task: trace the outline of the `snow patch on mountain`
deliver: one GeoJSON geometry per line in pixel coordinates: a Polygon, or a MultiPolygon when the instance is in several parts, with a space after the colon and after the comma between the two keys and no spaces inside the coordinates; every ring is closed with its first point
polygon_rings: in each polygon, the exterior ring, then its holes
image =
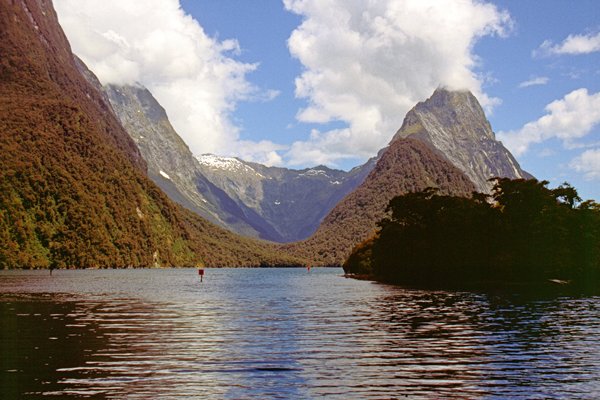
{"type": "Polygon", "coordinates": [[[328,177],[327,173],[325,171],[318,169],[310,169],[305,172],[298,175],[301,176],[313,177],[320,176],[328,177]]]}
{"type": "Polygon", "coordinates": [[[218,170],[236,172],[242,172],[249,173],[262,177],[264,177],[254,169],[248,165],[235,158],[229,157],[223,157],[217,156],[213,154],[204,154],[196,157],[198,161],[201,165],[206,166],[214,170],[218,170]]]}
{"type": "Polygon", "coordinates": [[[167,179],[171,180],[170,176],[166,173],[164,171],[160,170],[159,172],[161,176],[162,176],[167,179]]]}

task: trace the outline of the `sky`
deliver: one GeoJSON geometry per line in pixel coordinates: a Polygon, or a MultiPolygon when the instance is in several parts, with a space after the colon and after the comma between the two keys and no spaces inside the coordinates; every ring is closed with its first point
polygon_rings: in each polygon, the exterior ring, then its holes
{"type": "Polygon", "coordinates": [[[535,1],[509,0],[206,0],[54,0],[58,16],[73,49],[105,84],[137,84],[147,87],[166,110],[172,124],[195,154],[211,153],[274,165],[299,168],[322,164],[347,170],[364,162],[385,146],[401,125],[405,115],[417,102],[426,100],[437,87],[472,91],[484,108],[498,139],[514,154],[523,168],[541,180],[548,180],[552,188],[566,181],[576,187],[582,197],[600,200],[600,10],[597,0],[555,0],[535,1]]]}

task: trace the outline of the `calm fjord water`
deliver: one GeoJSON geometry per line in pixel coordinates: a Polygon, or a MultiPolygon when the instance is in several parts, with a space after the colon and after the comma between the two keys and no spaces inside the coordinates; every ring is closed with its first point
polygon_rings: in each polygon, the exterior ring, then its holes
{"type": "Polygon", "coordinates": [[[0,271],[0,389],[2,398],[38,397],[75,398],[274,398],[307,399],[328,396],[335,398],[600,398],[600,297],[536,297],[414,290],[343,278],[339,269],[235,269],[209,270],[201,284],[195,270],[182,270],[101,270],[55,271],[52,277],[45,271],[0,271]]]}

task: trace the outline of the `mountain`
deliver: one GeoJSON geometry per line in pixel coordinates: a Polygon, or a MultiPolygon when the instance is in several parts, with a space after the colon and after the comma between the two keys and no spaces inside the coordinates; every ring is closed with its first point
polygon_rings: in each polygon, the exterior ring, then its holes
{"type": "Polygon", "coordinates": [[[395,135],[393,140],[410,137],[423,142],[440,152],[453,164],[466,174],[475,184],[478,191],[488,193],[492,186],[487,180],[493,177],[504,177],[513,179],[532,178],[529,174],[522,170],[518,163],[508,150],[496,139],[489,122],[486,118],[482,108],[474,95],[467,91],[450,91],[439,87],[428,100],[419,103],[407,113],[401,128],[395,135]]]}
{"type": "Polygon", "coordinates": [[[398,195],[422,190],[431,187],[439,188],[440,193],[462,196],[469,196],[476,188],[469,178],[439,153],[420,141],[409,138],[395,140],[386,148],[381,151],[375,167],[364,181],[357,189],[347,196],[328,214],[315,234],[305,241],[288,245],[287,249],[292,253],[310,260],[317,265],[341,265],[349,255],[353,247],[373,235],[376,230],[376,224],[385,214],[386,207],[391,199],[398,195]]]}
{"type": "Polygon", "coordinates": [[[299,261],[281,253],[275,245],[239,237],[174,204],[146,175],[146,165],[135,143],[126,133],[103,94],[87,81],[79,69],[50,2],[37,0],[0,1],[0,164],[0,268],[185,266],[202,262],[211,266],[249,266],[291,264],[299,261]]]}
{"type": "Polygon", "coordinates": [[[281,242],[291,242],[307,238],[316,230],[324,216],[346,195],[356,188],[365,178],[375,165],[375,161],[371,160],[363,165],[348,172],[333,169],[323,166],[300,170],[274,167],[270,167],[233,158],[218,157],[213,155],[203,155],[198,158],[203,174],[215,185],[224,191],[241,207],[245,206],[251,209],[265,221],[275,233],[274,240],[281,242]]]}
{"type": "Polygon", "coordinates": [[[103,90],[112,107],[130,136],[138,146],[148,165],[148,176],[173,200],[201,216],[221,226],[239,234],[277,242],[289,242],[307,238],[316,230],[324,216],[346,195],[363,181],[375,164],[373,160],[348,172],[330,169],[323,166],[301,170],[271,167],[238,159],[207,154],[195,157],[171,125],[164,109],[146,88],[139,86],[123,86],[107,85],[102,88],[94,79],[93,74],[82,67],[83,72],[91,82],[103,90]]]}
{"type": "Polygon", "coordinates": [[[185,143],[172,127],[164,109],[146,88],[139,86],[123,86],[107,85],[102,88],[98,82],[99,88],[103,90],[125,129],[137,145],[148,165],[148,175],[171,199],[210,221],[243,235],[272,240],[278,238],[276,232],[251,209],[244,204],[240,204],[231,199],[227,193],[207,179],[200,165],[185,143]]]}
{"type": "Polygon", "coordinates": [[[407,113],[402,125],[387,148],[381,151],[375,168],[361,185],[337,205],[327,216],[315,234],[306,241],[288,246],[290,251],[308,258],[312,256],[316,263],[338,265],[347,258],[353,246],[369,238],[375,232],[376,224],[384,215],[388,202],[396,196],[410,192],[420,191],[430,186],[438,188],[441,195],[468,196],[474,191],[489,193],[492,186],[488,179],[495,177],[515,179],[532,177],[522,170],[510,152],[497,140],[477,99],[469,91],[451,91],[439,88],[428,100],[419,103],[407,113]]]}

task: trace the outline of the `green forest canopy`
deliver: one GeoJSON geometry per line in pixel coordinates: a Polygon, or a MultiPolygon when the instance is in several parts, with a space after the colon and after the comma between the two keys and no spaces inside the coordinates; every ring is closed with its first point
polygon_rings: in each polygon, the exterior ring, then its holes
{"type": "Polygon", "coordinates": [[[592,201],[582,201],[573,187],[566,183],[555,189],[548,189],[548,181],[496,178],[491,196],[475,192],[471,198],[440,195],[433,188],[396,197],[388,203],[388,216],[379,222],[379,230],[376,236],[357,246],[344,265],[346,273],[364,274],[378,280],[397,283],[436,285],[443,284],[470,284],[480,282],[533,283],[555,279],[574,282],[586,286],[597,287],[600,280],[600,205],[592,201]]]}

